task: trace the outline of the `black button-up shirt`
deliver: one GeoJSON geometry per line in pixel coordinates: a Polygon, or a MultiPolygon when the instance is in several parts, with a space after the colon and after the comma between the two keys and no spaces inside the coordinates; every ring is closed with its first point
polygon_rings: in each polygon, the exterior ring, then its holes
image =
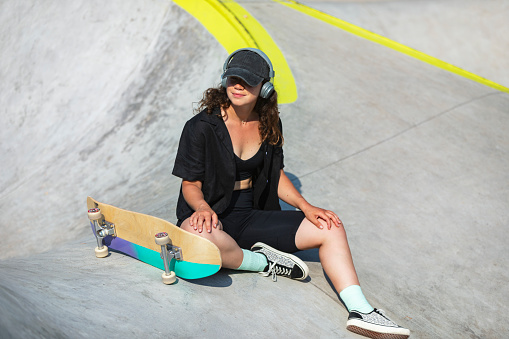
{"type": "MultiPolygon", "coordinates": [[[[218,108],[211,115],[203,111],[192,118],[185,124],[180,140],[172,174],[188,181],[201,181],[205,200],[218,215],[224,212],[229,205],[234,188],[236,168],[233,147],[229,133],[218,108]]],[[[284,157],[281,145],[273,146],[263,141],[262,146],[265,154],[263,166],[258,169],[253,179],[254,209],[281,210],[277,191],[280,175],[280,171],[284,166],[283,161],[284,157]]],[[[184,199],[181,188],[177,206],[177,218],[182,221],[194,212],[184,199]]],[[[282,132],[281,120],[279,126],[282,132]]]]}

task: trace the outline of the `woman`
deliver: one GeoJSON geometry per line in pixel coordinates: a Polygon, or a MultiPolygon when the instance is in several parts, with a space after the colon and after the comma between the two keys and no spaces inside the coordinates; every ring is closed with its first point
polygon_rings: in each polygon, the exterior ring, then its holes
{"type": "Polygon", "coordinates": [[[283,137],[277,102],[277,94],[271,82],[274,73],[271,62],[262,51],[247,48],[231,53],[224,64],[221,87],[208,89],[200,103],[200,112],[186,123],[180,141],[173,174],[183,179],[177,207],[178,224],[181,228],[208,239],[217,245],[221,254],[223,267],[239,270],[257,271],[276,280],[278,274],[303,281],[308,275],[308,268],[304,262],[290,253],[318,247],[322,266],[350,313],[346,327],[354,332],[375,338],[407,338],[410,332],[391,321],[379,310],[373,308],[365,298],[359,285],[342,221],[335,213],[309,204],[296,189],[283,170],[283,137]],[[281,211],[279,199],[299,209],[299,211],[281,211]]]}

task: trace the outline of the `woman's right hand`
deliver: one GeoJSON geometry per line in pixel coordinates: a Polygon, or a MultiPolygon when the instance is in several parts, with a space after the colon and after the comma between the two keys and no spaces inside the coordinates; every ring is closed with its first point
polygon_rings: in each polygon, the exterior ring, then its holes
{"type": "Polygon", "coordinates": [[[208,206],[201,206],[193,213],[189,219],[190,226],[192,227],[200,233],[204,230],[204,227],[208,233],[212,233],[212,228],[217,228],[218,224],[218,217],[216,213],[208,206]]]}

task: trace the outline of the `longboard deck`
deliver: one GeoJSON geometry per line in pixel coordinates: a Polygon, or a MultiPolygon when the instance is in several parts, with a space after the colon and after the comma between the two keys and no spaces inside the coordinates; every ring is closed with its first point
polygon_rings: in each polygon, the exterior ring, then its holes
{"type": "MultiPolygon", "coordinates": [[[[101,203],[88,196],[87,201],[87,209],[99,208],[105,220],[115,225],[116,236],[107,236],[102,240],[103,244],[109,248],[123,253],[160,269],[164,271],[164,263],[161,257],[161,247],[155,243],[154,237],[156,233],[167,232],[173,245],[182,248],[182,260],[171,259],[170,268],[179,277],[185,279],[199,279],[215,274],[221,267],[221,258],[218,248],[208,240],[185,231],[165,220],[152,216],[126,210],[102,203],[101,203]]],[[[96,228],[91,224],[94,234],[96,228]]]]}

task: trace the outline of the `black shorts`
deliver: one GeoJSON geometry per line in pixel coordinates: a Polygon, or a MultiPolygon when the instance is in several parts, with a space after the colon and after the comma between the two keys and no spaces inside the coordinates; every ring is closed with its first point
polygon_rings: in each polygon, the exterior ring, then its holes
{"type": "MultiPolygon", "coordinates": [[[[257,242],[262,242],[281,251],[289,253],[293,253],[299,250],[295,244],[295,237],[298,229],[305,217],[304,213],[300,211],[273,211],[257,210],[253,209],[253,194],[252,189],[234,191],[229,207],[223,213],[218,216],[223,226],[223,230],[231,236],[241,248],[248,249],[257,242]]],[[[178,221],[179,226],[183,221],[178,221]]]]}

